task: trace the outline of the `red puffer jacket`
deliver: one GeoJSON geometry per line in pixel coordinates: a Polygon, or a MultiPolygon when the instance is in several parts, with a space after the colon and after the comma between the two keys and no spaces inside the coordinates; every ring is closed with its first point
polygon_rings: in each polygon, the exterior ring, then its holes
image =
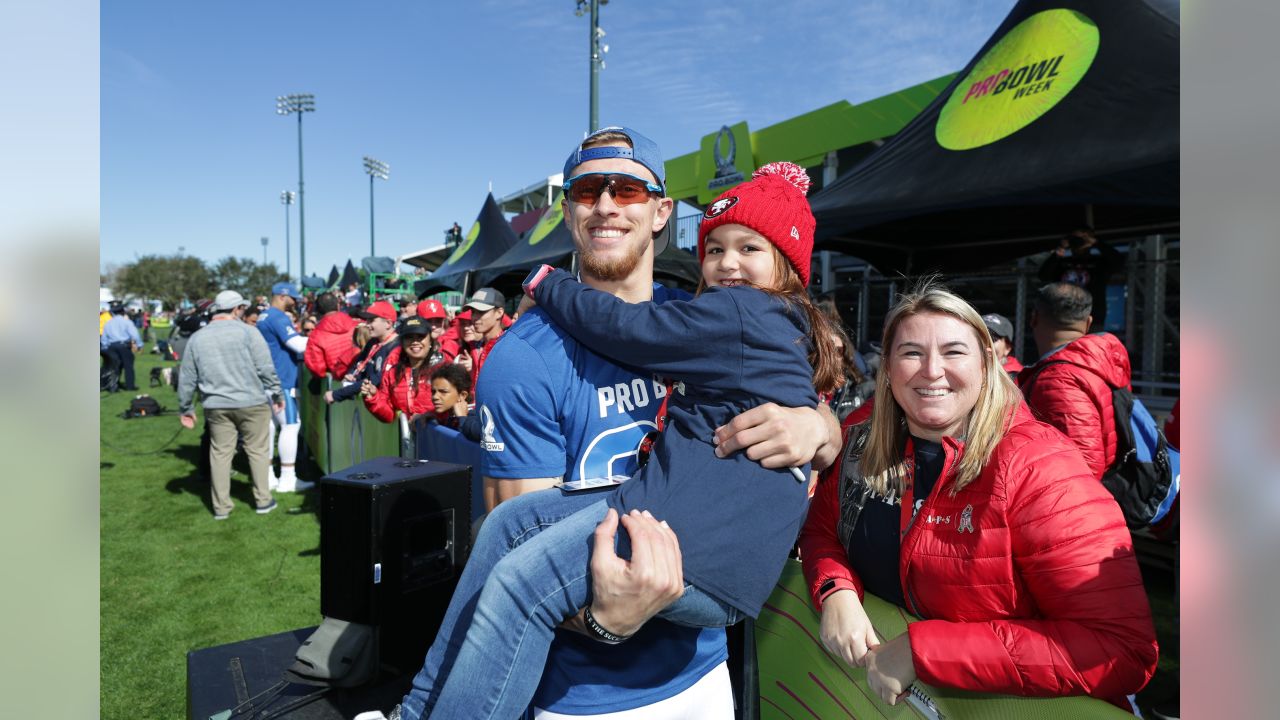
{"type": "Polygon", "coordinates": [[[397,410],[412,417],[422,413],[434,413],[435,407],[432,399],[430,378],[431,368],[420,371],[419,381],[410,398],[411,372],[407,367],[397,383],[396,379],[397,369],[402,348],[396,347],[387,356],[378,392],[364,399],[367,408],[375,417],[384,422],[391,422],[394,418],[397,410]]]}
{"type": "Polygon", "coordinates": [[[1025,393],[1030,389],[1026,399],[1036,417],[1059,429],[1078,446],[1095,478],[1099,480],[1115,460],[1117,440],[1111,394],[1113,388],[1129,388],[1131,376],[1128,353],[1118,338],[1108,332],[1082,336],[1020,372],[1019,383],[1025,393]]]}
{"type": "MultiPolygon", "coordinates": [[[[1128,532],[1115,500],[1090,474],[1076,450],[1055,429],[1033,419],[1024,404],[1018,407],[1010,429],[979,476],[953,496],[949,484],[964,449],[960,440],[944,438],[945,470],[902,541],[898,571],[910,609],[924,619],[909,626],[914,665],[919,679],[935,686],[1029,696],[1091,695],[1127,708],[1123,697],[1144,687],[1155,669],[1158,653],[1149,605],[1128,532]]],[[[802,561],[815,606],[821,609],[820,588],[829,580],[862,594],[861,582],[851,568],[837,532],[841,460],[822,476],[799,541],[802,561]]]]}
{"type": "Polygon", "coordinates": [[[358,324],[357,320],[343,312],[331,312],[322,317],[308,337],[307,347],[304,354],[304,362],[314,376],[323,377],[328,373],[339,379],[343,377],[349,368],[352,361],[359,351],[353,342],[352,332],[358,324]]]}

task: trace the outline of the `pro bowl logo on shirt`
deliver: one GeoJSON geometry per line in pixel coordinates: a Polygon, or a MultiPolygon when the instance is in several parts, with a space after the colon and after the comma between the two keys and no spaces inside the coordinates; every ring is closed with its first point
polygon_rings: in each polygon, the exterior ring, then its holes
{"type": "Polygon", "coordinates": [[[709,219],[717,217],[732,208],[738,201],[737,196],[730,196],[718,200],[710,205],[704,213],[704,217],[709,219]]]}
{"type": "Polygon", "coordinates": [[[1070,93],[1085,76],[1096,56],[1099,45],[1099,32],[1096,24],[1082,13],[1066,9],[1052,9],[1037,13],[1018,24],[988,50],[958,85],[940,112],[935,131],[937,141],[943,148],[958,151],[982,147],[1014,134],[1047,113],[1070,93]]]}
{"type": "Polygon", "coordinates": [[[496,425],[491,412],[486,406],[482,405],[481,408],[482,432],[482,440],[481,445],[484,450],[490,452],[503,452],[505,449],[505,444],[496,440],[494,433],[496,425]]]}

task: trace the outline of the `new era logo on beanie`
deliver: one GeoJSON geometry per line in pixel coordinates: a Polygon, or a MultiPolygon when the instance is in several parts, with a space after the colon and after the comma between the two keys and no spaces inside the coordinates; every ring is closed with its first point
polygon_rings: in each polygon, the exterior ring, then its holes
{"type": "Polygon", "coordinates": [[[698,250],[700,262],[705,256],[706,236],[718,226],[733,224],[745,226],[764,237],[783,254],[805,285],[809,283],[811,259],[816,223],[806,197],[811,181],[803,168],[791,162],[774,162],[755,170],[751,180],[727,191],[707,207],[700,225],[698,250]]]}

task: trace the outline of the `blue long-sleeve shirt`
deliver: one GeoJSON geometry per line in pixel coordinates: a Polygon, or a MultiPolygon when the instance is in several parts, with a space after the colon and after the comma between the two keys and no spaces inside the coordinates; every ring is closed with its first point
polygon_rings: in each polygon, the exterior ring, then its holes
{"type": "Polygon", "coordinates": [[[141,348],[142,340],[135,324],[126,315],[114,315],[105,325],[100,340],[100,349],[105,349],[112,344],[120,342],[132,342],[141,348]]]}
{"type": "MultiPolygon", "coordinates": [[[[668,404],[668,425],[645,467],[611,496],[609,503],[621,512],[643,509],[668,522],[680,538],[685,575],[692,584],[755,617],[772,590],[807,512],[807,483],[798,483],[786,468],[767,470],[741,453],[722,459],[714,456],[713,431],[744,411],[770,401],[786,407],[816,407],[817,399],[808,358],[808,326],[800,309],[781,299],[750,287],[712,288],[693,300],[632,304],[578,283],[561,270],[546,277],[536,288],[537,305],[556,323],[586,347],[620,364],[654,373],[675,383],[668,404]]],[[[600,413],[633,402],[634,387],[601,388],[600,413]]]]}

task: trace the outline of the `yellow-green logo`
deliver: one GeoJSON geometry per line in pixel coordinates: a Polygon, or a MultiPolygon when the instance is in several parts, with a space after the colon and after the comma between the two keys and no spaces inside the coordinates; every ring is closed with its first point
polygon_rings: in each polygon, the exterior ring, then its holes
{"type": "Polygon", "coordinates": [[[447,259],[446,264],[450,264],[456,262],[468,252],[473,245],[480,232],[480,223],[478,219],[473,225],[467,234],[464,241],[452,255],[447,259]]]}
{"type": "Polygon", "coordinates": [[[563,205],[561,201],[561,193],[557,192],[553,202],[547,211],[540,220],[529,237],[528,244],[532,246],[537,244],[547,237],[561,222],[564,217],[563,205]]]}
{"type": "Polygon", "coordinates": [[[1099,44],[1099,29],[1088,17],[1074,10],[1054,9],[1036,13],[1013,28],[988,51],[959,84],[941,111],[936,126],[936,139],[943,148],[957,151],[978,148],[1000,140],[1026,127],[1051,109],[1070,93],[1085,75],[1096,56],[1099,44]]]}

